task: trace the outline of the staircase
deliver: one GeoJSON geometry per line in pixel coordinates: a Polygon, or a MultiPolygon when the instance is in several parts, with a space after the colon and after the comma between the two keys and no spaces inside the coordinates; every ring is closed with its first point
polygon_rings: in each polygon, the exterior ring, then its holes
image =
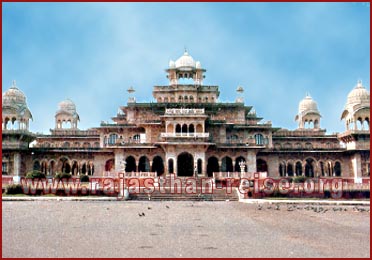
{"type": "MultiPolygon", "coordinates": [[[[130,200],[154,200],[158,201],[162,200],[185,201],[235,201],[239,200],[238,194],[238,190],[236,188],[232,188],[231,194],[226,193],[226,188],[217,187],[213,187],[212,193],[208,186],[202,190],[202,183],[201,179],[196,179],[196,185],[190,186],[190,184],[186,186],[187,178],[176,177],[181,180],[181,189],[172,189],[170,185],[171,180],[169,176],[164,178],[166,181],[161,190],[159,186],[155,186],[154,192],[150,193],[145,193],[144,188],[140,188],[140,193],[130,193],[130,200]],[[188,191],[192,190],[196,192],[192,192],[186,192],[186,187],[188,191]]],[[[203,183],[209,182],[212,185],[213,178],[206,179],[205,177],[203,183]]]]}

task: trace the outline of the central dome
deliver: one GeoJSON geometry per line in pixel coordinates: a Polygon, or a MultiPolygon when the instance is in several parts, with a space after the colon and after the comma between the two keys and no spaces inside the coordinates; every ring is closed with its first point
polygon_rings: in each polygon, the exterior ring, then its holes
{"type": "Polygon", "coordinates": [[[180,68],[187,67],[195,68],[196,67],[196,63],[193,58],[189,55],[187,51],[185,51],[183,55],[180,58],[176,60],[175,65],[176,68],[180,68]]]}

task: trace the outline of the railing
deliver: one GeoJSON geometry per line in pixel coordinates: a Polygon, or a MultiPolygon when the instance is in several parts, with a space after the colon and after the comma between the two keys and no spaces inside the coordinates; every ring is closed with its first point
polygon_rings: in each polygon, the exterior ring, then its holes
{"type": "Polygon", "coordinates": [[[204,108],[200,109],[196,109],[192,108],[193,109],[183,108],[178,109],[176,108],[168,108],[170,109],[166,109],[165,114],[168,115],[204,115],[205,113],[205,112],[204,108]]]}
{"type": "Polygon", "coordinates": [[[191,138],[189,137],[198,138],[207,138],[209,137],[209,133],[161,133],[161,135],[160,136],[164,138],[191,138]]]}
{"type": "Polygon", "coordinates": [[[244,178],[256,178],[258,177],[259,179],[268,177],[267,176],[267,172],[255,172],[257,173],[251,172],[213,172],[213,178],[216,179],[235,178],[235,179],[244,178]],[[257,175],[255,177],[255,174],[259,174],[257,175]]]}
{"type": "MultiPolygon", "coordinates": [[[[124,177],[127,178],[153,178],[157,177],[157,172],[125,172],[124,177]]],[[[104,171],[102,177],[110,177],[115,178],[119,177],[119,173],[107,171],[104,171]]]]}

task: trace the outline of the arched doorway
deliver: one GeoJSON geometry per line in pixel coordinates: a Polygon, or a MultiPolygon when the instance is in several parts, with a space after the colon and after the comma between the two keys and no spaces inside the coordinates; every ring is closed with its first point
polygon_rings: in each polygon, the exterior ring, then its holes
{"type": "Polygon", "coordinates": [[[297,162],[295,165],[295,170],[296,176],[302,176],[302,166],[301,162],[297,162]]]}
{"type": "Polygon", "coordinates": [[[340,162],[336,162],[334,166],[334,175],[338,177],[342,176],[341,175],[341,166],[340,162]]]}
{"type": "Polygon", "coordinates": [[[126,161],[125,171],[128,172],[134,172],[138,171],[136,169],[136,162],[134,157],[132,156],[128,156],[125,161],[126,161]]]}
{"type": "MultiPolygon", "coordinates": [[[[245,158],[241,156],[237,158],[236,157],[235,164],[235,171],[237,172],[241,172],[240,164],[239,164],[241,161],[246,162],[245,158]]],[[[247,165],[245,164],[244,168],[244,172],[247,172],[247,165]]]]}
{"type": "Polygon", "coordinates": [[[78,173],[78,162],[77,161],[73,161],[72,170],[72,175],[77,175],[78,173]]]}
{"type": "Polygon", "coordinates": [[[314,166],[313,168],[314,160],[310,158],[308,159],[306,159],[305,170],[305,176],[308,177],[314,177],[314,166]]]}
{"type": "Polygon", "coordinates": [[[149,160],[146,156],[142,156],[139,161],[139,165],[138,168],[140,172],[149,172],[150,170],[150,165],[149,160]]]}
{"type": "Polygon", "coordinates": [[[163,159],[159,156],[155,156],[157,157],[154,157],[152,165],[152,172],[156,172],[157,174],[157,176],[161,176],[164,172],[164,168],[163,159]]]}
{"type": "Polygon", "coordinates": [[[219,172],[219,168],[218,159],[215,157],[213,156],[208,159],[207,169],[207,173],[208,177],[213,177],[213,172],[219,172]]]}
{"type": "Polygon", "coordinates": [[[112,170],[114,166],[114,159],[110,159],[106,161],[105,166],[105,171],[107,172],[112,170]]]}
{"type": "Polygon", "coordinates": [[[233,168],[232,159],[229,157],[227,156],[222,159],[221,172],[233,172],[233,168]]]}
{"type": "Polygon", "coordinates": [[[288,163],[287,168],[287,172],[288,176],[293,176],[294,175],[293,166],[291,163],[288,163]]]}
{"type": "Polygon", "coordinates": [[[268,167],[266,161],[262,159],[257,159],[256,164],[257,173],[258,172],[268,172],[268,167]]]}
{"type": "Polygon", "coordinates": [[[186,152],[184,152],[179,155],[177,159],[177,175],[180,176],[193,176],[194,164],[193,156],[190,154],[186,152]]]}

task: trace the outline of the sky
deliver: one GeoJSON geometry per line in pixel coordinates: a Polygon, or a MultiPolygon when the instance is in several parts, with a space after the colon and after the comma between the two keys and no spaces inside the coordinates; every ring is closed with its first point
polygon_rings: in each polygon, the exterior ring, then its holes
{"type": "Polygon", "coordinates": [[[253,106],[259,116],[264,118],[263,122],[270,120],[274,127],[297,129],[297,124],[294,120],[300,102],[308,92],[317,103],[321,114],[321,128],[327,129],[327,133],[341,132],[345,130],[345,124],[340,119],[348,94],[360,79],[366,88],[370,89],[370,3],[9,3],[2,3],[2,92],[8,89],[14,79],[27,98],[27,103],[33,115],[33,120],[30,124],[30,131],[47,134],[55,125],[54,118],[59,102],[69,98],[75,102],[80,117],[79,128],[86,129],[99,126],[101,121],[110,121],[120,106],[126,105],[128,98],[127,89],[133,85],[137,102],[153,102],[152,89],[154,85],[168,85],[165,70],[170,60],[177,60],[185,50],[206,69],[204,85],[218,85],[220,90],[219,102],[235,102],[237,86],[244,86],[244,105],[253,106]]]}

